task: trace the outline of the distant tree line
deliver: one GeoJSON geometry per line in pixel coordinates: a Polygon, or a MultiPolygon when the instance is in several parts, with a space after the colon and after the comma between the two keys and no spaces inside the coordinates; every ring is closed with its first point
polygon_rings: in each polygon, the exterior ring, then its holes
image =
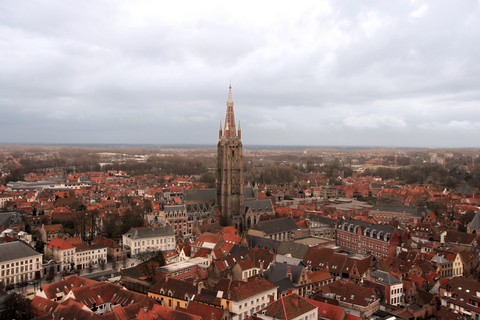
{"type": "Polygon", "coordinates": [[[454,166],[448,169],[439,164],[426,164],[421,166],[417,165],[397,169],[382,167],[374,169],[368,169],[364,171],[363,175],[367,176],[371,175],[380,177],[384,180],[393,179],[401,181],[407,184],[432,184],[438,187],[455,188],[462,185],[471,187],[480,188],[480,168],[477,167],[473,172],[464,169],[459,166],[454,166]]]}
{"type": "Polygon", "coordinates": [[[131,175],[154,174],[164,174],[187,175],[201,174],[206,171],[204,163],[200,159],[181,156],[170,156],[162,157],[152,156],[145,162],[128,161],[124,163],[115,163],[104,167],[105,170],[121,170],[126,172],[131,175]]]}

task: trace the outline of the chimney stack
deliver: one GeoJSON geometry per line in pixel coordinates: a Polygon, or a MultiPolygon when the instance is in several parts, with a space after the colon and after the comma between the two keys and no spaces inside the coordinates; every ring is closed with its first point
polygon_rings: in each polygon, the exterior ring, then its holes
{"type": "Polygon", "coordinates": [[[287,268],[287,272],[286,274],[287,278],[288,278],[292,281],[293,281],[292,278],[292,269],[289,265],[287,268]]]}

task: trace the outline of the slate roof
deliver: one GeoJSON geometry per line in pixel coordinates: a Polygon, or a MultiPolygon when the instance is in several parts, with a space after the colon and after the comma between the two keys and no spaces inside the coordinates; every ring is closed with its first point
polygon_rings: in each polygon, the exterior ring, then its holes
{"type": "MultiPolygon", "coordinates": [[[[354,227],[359,226],[361,227],[363,233],[368,227],[369,231],[366,236],[372,237],[372,233],[371,231],[375,231],[373,238],[377,238],[377,235],[381,232],[383,232],[383,236],[390,234],[390,238],[396,230],[400,236],[403,232],[403,230],[394,228],[386,225],[380,224],[375,224],[365,221],[353,219],[348,220],[342,220],[337,227],[337,229],[343,230],[344,226],[348,229],[349,225],[353,225],[354,227]]],[[[381,237],[380,240],[384,240],[384,237],[381,237]]]]}
{"type": "Polygon", "coordinates": [[[263,199],[261,200],[245,200],[244,203],[245,210],[246,212],[249,207],[251,209],[253,213],[259,213],[272,212],[273,208],[272,203],[270,199],[263,199]]]}
{"type": "Polygon", "coordinates": [[[289,254],[294,258],[301,259],[303,260],[310,246],[306,245],[288,241],[282,241],[276,252],[278,254],[285,255],[289,254]]]}
{"type": "Polygon", "coordinates": [[[1,212],[0,215],[0,226],[18,225],[20,222],[20,218],[18,213],[16,212],[1,212]]]}
{"type": "Polygon", "coordinates": [[[472,220],[469,224],[470,227],[475,228],[480,228],[480,209],[476,214],[472,220]]]}
{"type": "Polygon", "coordinates": [[[245,253],[251,249],[249,247],[245,247],[238,245],[234,245],[231,250],[230,250],[228,254],[230,255],[234,255],[240,253],[245,253]]]}
{"type": "Polygon", "coordinates": [[[262,231],[266,234],[264,235],[269,235],[279,233],[286,232],[298,229],[298,227],[294,220],[290,218],[285,218],[281,219],[277,219],[265,221],[262,221],[252,229],[262,231]]]}
{"type": "Polygon", "coordinates": [[[266,238],[249,235],[248,234],[246,235],[247,241],[249,246],[253,248],[263,248],[272,250],[276,253],[278,249],[282,242],[282,241],[275,240],[271,239],[266,239],[266,238]]]}
{"type": "Polygon", "coordinates": [[[185,211],[185,207],[182,205],[177,205],[173,206],[166,206],[165,205],[164,210],[166,213],[175,212],[181,212],[185,211]]]}
{"type": "Polygon", "coordinates": [[[18,241],[15,241],[7,243],[0,243],[0,263],[20,259],[24,259],[29,257],[38,256],[42,255],[26,244],[22,242],[18,241]]]}
{"type": "Polygon", "coordinates": [[[473,187],[461,186],[455,189],[455,194],[468,194],[473,195],[477,192],[477,188],[473,187]]]}
{"type": "Polygon", "coordinates": [[[131,240],[132,239],[141,239],[158,237],[165,236],[174,236],[174,232],[171,226],[167,225],[163,227],[153,228],[132,228],[125,234],[123,235],[128,236],[130,235],[131,240]]]}
{"type": "Polygon", "coordinates": [[[244,199],[253,199],[255,198],[254,193],[253,187],[245,187],[244,190],[244,199]]]}
{"type": "Polygon", "coordinates": [[[287,278],[287,270],[290,268],[292,275],[292,283],[298,283],[300,279],[304,267],[295,265],[289,265],[285,263],[276,263],[264,271],[263,276],[269,281],[273,283],[287,278]]]}
{"type": "Polygon", "coordinates": [[[376,282],[382,283],[388,285],[393,285],[400,284],[403,282],[399,280],[391,275],[390,273],[379,270],[376,270],[371,273],[371,274],[376,280],[376,282]]]}
{"type": "Polygon", "coordinates": [[[294,283],[288,278],[285,278],[274,282],[270,281],[271,282],[276,286],[278,287],[277,290],[277,296],[279,296],[283,293],[288,292],[289,289],[295,289],[296,287],[294,283]]]}
{"type": "Polygon", "coordinates": [[[336,228],[335,227],[338,222],[338,220],[325,217],[319,215],[311,214],[308,217],[308,219],[315,222],[320,223],[326,226],[328,226],[332,228],[336,228]]]}
{"type": "Polygon", "coordinates": [[[420,217],[422,217],[424,212],[424,208],[416,206],[406,206],[396,205],[382,204],[378,204],[369,209],[371,212],[374,211],[388,212],[399,213],[408,213],[413,216],[420,217]]]}
{"type": "Polygon", "coordinates": [[[193,189],[189,190],[185,190],[183,200],[186,201],[215,201],[216,195],[216,190],[214,189],[193,189]]]}

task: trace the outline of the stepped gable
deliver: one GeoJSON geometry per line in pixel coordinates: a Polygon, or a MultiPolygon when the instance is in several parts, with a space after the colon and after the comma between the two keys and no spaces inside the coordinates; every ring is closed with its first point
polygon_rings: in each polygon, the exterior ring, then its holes
{"type": "Polygon", "coordinates": [[[349,274],[352,270],[353,268],[357,268],[359,274],[362,275],[367,272],[370,267],[372,260],[372,256],[370,255],[369,255],[352,254],[348,256],[343,269],[343,273],[345,273],[349,274]]]}

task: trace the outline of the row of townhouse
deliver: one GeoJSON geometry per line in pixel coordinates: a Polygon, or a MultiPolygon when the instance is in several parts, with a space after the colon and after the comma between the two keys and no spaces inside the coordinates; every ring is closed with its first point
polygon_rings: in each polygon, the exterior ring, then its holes
{"type": "Polygon", "coordinates": [[[70,243],[67,241],[60,238],[53,238],[44,248],[45,258],[54,260],[60,262],[61,270],[66,271],[77,269],[85,269],[89,267],[91,263],[94,268],[103,262],[107,263],[107,247],[101,243],[94,243],[90,244],[84,243],[70,243]]]}
{"type": "Polygon", "coordinates": [[[222,308],[228,311],[232,320],[241,320],[249,317],[277,299],[277,286],[264,279],[258,278],[254,281],[246,282],[224,279],[218,283],[213,289],[206,289],[203,282],[191,281],[185,281],[167,278],[157,282],[148,291],[148,296],[152,298],[164,306],[171,308],[186,308],[190,301],[193,300],[219,308],[222,308]]]}

